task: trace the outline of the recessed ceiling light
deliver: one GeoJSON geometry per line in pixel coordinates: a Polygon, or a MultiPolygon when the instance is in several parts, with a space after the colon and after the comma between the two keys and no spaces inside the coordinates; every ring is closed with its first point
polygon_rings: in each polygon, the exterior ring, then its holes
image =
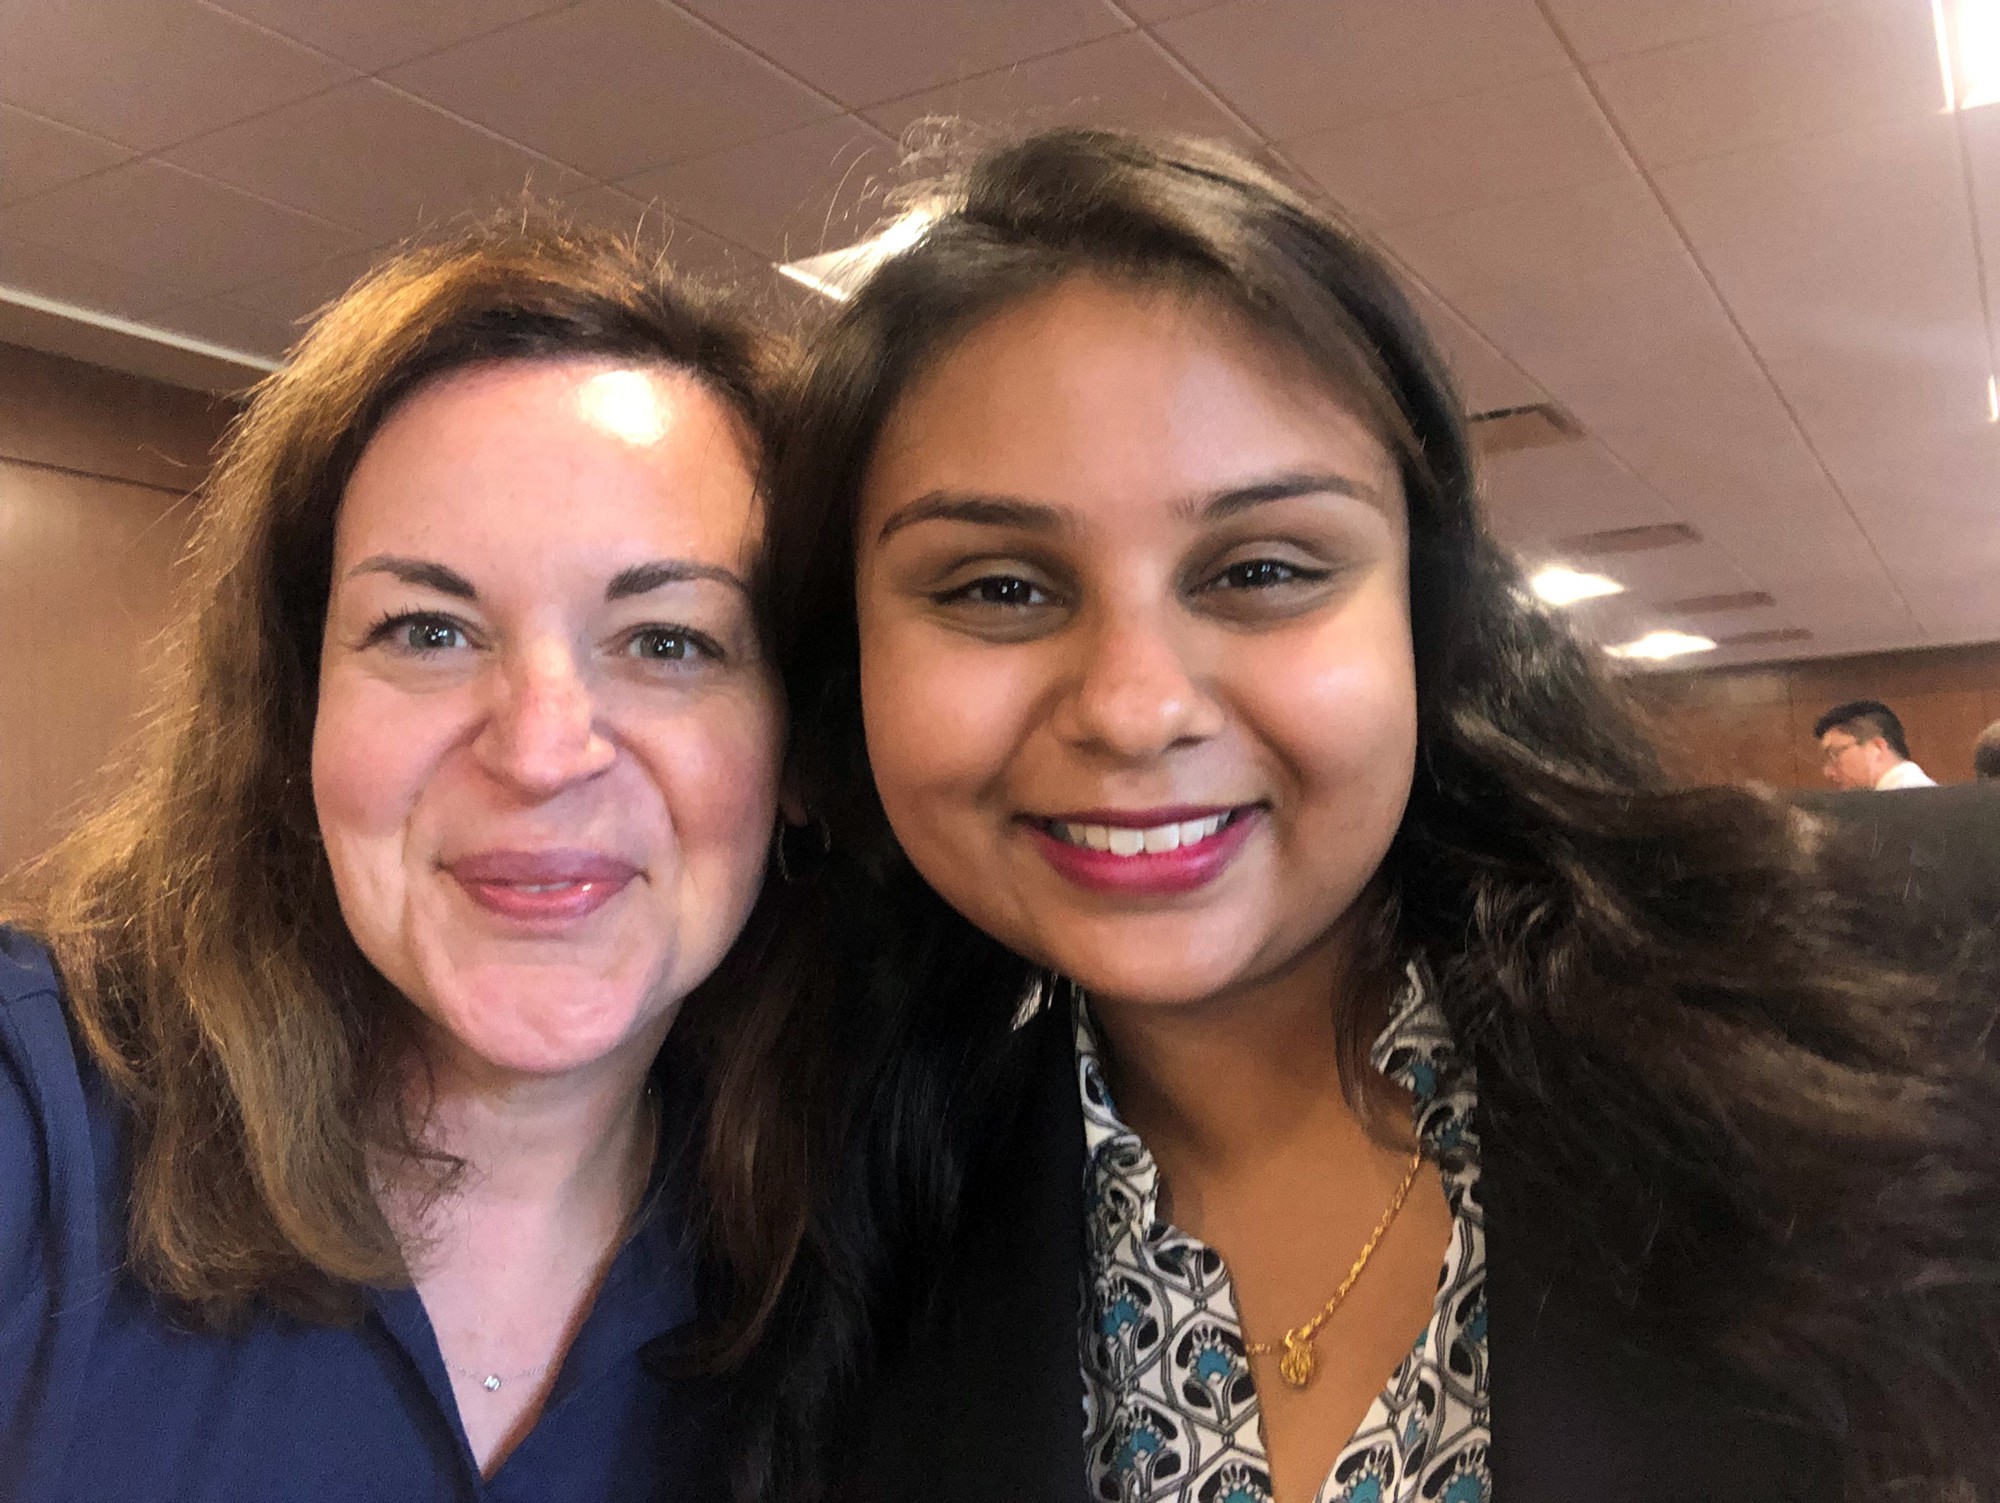
{"type": "Polygon", "coordinates": [[[916,243],[936,217],[935,212],[920,209],[906,212],[878,234],[856,244],[776,266],[780,274],[834,301],[846,301],[883,261],[916,243]]]}
{"type": "Polygon", "coordinates": [[[1626,588],[1623,584],[1605,575],[1581,572],[1560,566],[1550,566],[1539,571],[1530,578],[1530,585],[1536,595],[1549,604],[1565,606],[1589,599],[1622,593],[1626,588]]]}
{"type": "Polygon", "coordinates": [[[1932,11],[1944,93],[1946,111],[1970,109],[2000,101],[2000,0],[1932,0],[1932,11]]]}
{"type": "Polygon", "coordinates": [[[1713,650],[1718,646],[1714,640],[1707,637],[1670,630],[1654,630],[1631,642],[1608,647],[1604,650],[1613,657],[1656,661],[1713,650]]]}

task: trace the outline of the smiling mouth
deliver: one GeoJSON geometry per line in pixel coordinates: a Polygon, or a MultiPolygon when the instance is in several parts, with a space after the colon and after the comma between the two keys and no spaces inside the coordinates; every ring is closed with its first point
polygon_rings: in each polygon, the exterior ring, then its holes
{"type": "Polygon", "coordinates": [[[1049,819],[1037,822],[1050,836],[1066,845],[1120,857],[1162,854],[1196,846],[1213,839],[1247,813],[1250,805],[1193,819],[1138,826],[1049,819]]]}

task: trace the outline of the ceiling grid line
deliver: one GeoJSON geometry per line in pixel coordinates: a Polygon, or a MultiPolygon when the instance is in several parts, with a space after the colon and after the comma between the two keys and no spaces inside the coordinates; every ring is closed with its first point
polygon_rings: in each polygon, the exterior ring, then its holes
{"type": "Polygon", "coordinates": [[[1963,111],[1953,109],[1954,140],[1960,167],[1978,286],[1989,375],[1990,420],[2000,422],[2000,412],[1992,409],[2000,406],[2000,388],[1993,384],[2000,376],[2000,360],[1996,360],[1996,346],[1990,278],[1991,274],[1978,205],[1974,173],[1963,111]]]}
{"type": "MultiPolygon", "coordinates": [[[[1678,215],[1659,188],[1646,164],[1633,148],[1622,125],[1605,100],[1596,81],[1567,32],[1551,10],[1549,0],[1533,1],[1570,61],[1615,142],[1654,199],[1743,349],[1785,414],[1788,423],[1812,459],[1813,465],[1863,539],[1889,590],[1911,623],[1928,639],[1929,634],[1875,540],[1805,426],[1794,403],[1781,387],[1731,306],[1678,215]]],[[[1754,574],[1731,550],[1724,549],[1738,568],[1754,574]]]]}
{"type": "Polygon", "coordinates": [[[1405,282],[1419,289],[1458,318],[1492,356],[1520,376],[1528,384],[1539,389],[1541,385],[1510,356],[1484,335],[1455,305],[1420,276],[1377,235],[1366,233],[1352,218],[1274,138],[1250,122],[1172,43],[1157,33],[1156,24],[1138,20],[1117,0],[1107,0],[1133,23],[1176,69],[1203,91],[1263,149],[1269,163],[1278,167],[1306,194],[1335,209],[1347,227],[1366,238],[1375,252],[1388,262],[1405,282]]]}

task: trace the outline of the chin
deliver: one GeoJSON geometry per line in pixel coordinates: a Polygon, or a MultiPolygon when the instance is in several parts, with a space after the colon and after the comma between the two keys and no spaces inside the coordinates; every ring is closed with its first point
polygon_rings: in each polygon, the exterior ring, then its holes
{"type": "Polygon", "coordinates": [[[524,975],[486,973],[439,996],[425,1011],[456,1047],[493,1068],[520,1075],[556,1076],[595,1066],[631,1041],[651,1021],[644,994],[597,977],[564,977],[537,970],[524,975]]]}

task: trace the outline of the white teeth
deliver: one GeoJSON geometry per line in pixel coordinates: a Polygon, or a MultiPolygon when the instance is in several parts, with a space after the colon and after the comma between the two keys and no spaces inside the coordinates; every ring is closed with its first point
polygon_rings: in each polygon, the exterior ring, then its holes
{"type": "Polygon", "coordinates": [[[1184,822],[1178,826],[1178,843],[1182,845],[1191,845],[1211,836],[1219,831],[1226,819],[1227,815],[1217,815],[1200,820],[1184,822]]]}
{"type": "Polygon", "coordinates": [[[1228,814],[1219,814],[1200,819],[1145,828],[1051,822],[1051,832],[1066,843],[1119,856],[1171,852],[1183,846],[1196,844],[1217,834],[1228,821],[1228,814]]]}

